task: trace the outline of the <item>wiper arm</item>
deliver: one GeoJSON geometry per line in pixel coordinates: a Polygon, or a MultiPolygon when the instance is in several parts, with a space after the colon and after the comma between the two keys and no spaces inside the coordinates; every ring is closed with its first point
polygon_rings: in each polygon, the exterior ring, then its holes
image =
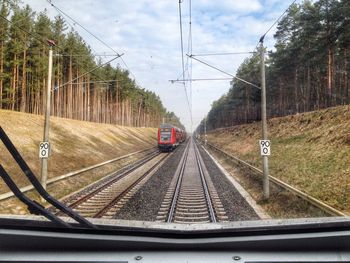
{"type": "Polygon", "coordinates": [[[98,228],[86,219],[71,209],[67,207],[58,201],[49,194],[43,187],[22,157],[0,125],[0,137],[7,149],[20,167],[28,179],[32,184],[37,191],[44,199],[62,212],[66,214],[78,222],[83,226],[90,228],[98,228]]]}
{"type": "Polygon", "coordinates": [[[5,170],[1,164],[0,165],[0,175],[7,185],[17,198],[25,204],[26,204],[30,213],[37,215],[41,214],[51,221],[63,227],[70,228],[72,228],[72,226],[45,209],[42,205],[33,200],[33,201],[23,194],[5,170]]]}

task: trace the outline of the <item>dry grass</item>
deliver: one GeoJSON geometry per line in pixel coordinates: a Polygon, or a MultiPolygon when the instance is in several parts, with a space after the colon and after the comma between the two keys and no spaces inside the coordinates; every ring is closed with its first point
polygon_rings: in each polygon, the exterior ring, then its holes
{"type": "Polygon", "coordinates": [[[252,173],[251,170],[238,167],[235,162],[221,154],[208,148],[209,150],[221,164],[251,195],[264,210],[269,215],[274,219],[283,218],[295,218],[318,217],[330,216],[321,210],[311,205],[307,202],[298,197],[292,193],[277,186],[271,183],[270,186],[270,197],[268,202],[264,201],[262,190],[262,176],[252,173]]]}
{"type": "MultiPolygon", "coordinates": [[[[156,146],[156,128],[141,128],[125,127],[114,125],[93,123],[61,118],[51,117],[50,136],[50,140],[52,147],[52,154],[49,160],[49,166],[48,177],[50,178],[76,170],[132,152],[154,146],[156,146]]],[[[43,116],[35,115],[3,110],[0,110],[0,125],[8,135],[32,170],[38,177],[40,166],[40,160],[38,154],[38,147],[43,135],[43,116]]],[[[1,142],[0,144],[0,162],[20,187],[30,184],[27,180],[1,142]]],[[[0,181],[0,194],[9,191],[6,185],[0,181]]],[[[96,179],[102,176],[96,174],[96,179]]]]}
{"type": "MultiPolygon", "coordinates": [[[[78,175],[62,180],[56,182],[49,185],[48,184],[47,191],[58,200],[74,192],[83,188],[113,172],[118,170],[124,166],[144,156],[147,153],[139,153],[129,157],[116,162],[111,163],[95,169],[87,171],[78,175]]],[[[29,213],[26,206],[22,203],[15,197],[10,198],[5,200],[0,203],[0,213],[5,214],[18,214],[23,215],[29,213]]],[[[36,191],[30,191],[25,194],[30,198],[33,199],[41,203],[45,206],[51,206],[47,203],[42,203],[40,197],[36,191]]]]}
{"type": "MultiPolygon", "coordinates": [[[[306,192],[332,206],[349,214],[350,211],[350,106],[346,105],[315,112],[305,113],[286,117],[270,119],[268,124],[269,138],[272,142],[272,154],[269,159],[270,174],[281,179],[291,185],[306,192]]],[[[252,124],[236,126],[225,130],[212,131],[208,135],[208,141],[217,145],[224,150],[247,161],[257,167],[261,167],[261,160],[258,142],[261,130],[260,122],[252,124]]]]}

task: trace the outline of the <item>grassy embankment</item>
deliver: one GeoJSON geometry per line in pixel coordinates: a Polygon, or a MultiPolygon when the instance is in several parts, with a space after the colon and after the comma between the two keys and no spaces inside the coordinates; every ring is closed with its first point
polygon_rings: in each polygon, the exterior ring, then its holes
{"type": "MultiPolygon", "coordinates": [[[[151,147],[156,145],[156,128],[141,128],[123,127],[114,125],[93,123],[61,118],[51,117],[50,136],[50,140],[52,147],[52,154],[49,160],[48,178],[57,176],[86,167],[133,152],[151,147]]],[[[40,162],[38,154],[38,147],[43,135],[43,116],[3,110],[0,110],[0,124],[17,148],[36,176],[40,176],[40,162]]],[[[121,163],[109,165],[101,169],[75,176],[70,179],[60,183],[56,183],[52,186],[48,187],[50,193],[59,198],[88,184],[100,178],[119,167],[121,163]]],[[[0,162],[20,187],[30,184],[20,170],[1,142],[0,144],[0,162]]],[[[0,213],[26,213],[22,204],[13,199],[0,203],[0,213]]],[[[0,179],[0,194],[9,191],[6,185],[0,179]]]]}
{"type": "MultiPolygon", "coordinates": [[[[269,138],[272,142],[271,153],[269,160],[270,174],[340,210],[350,215],[350,105],[307,113],[272,119],[268,121],[269,138]]],[[[224,150],[260,168],[261,164],[260,150],[258,144],[261,134],[261,123],[252,123],[254,124],[243,125],[212,131],[208,134],[208,141],[219,146],[224,150]]]]}

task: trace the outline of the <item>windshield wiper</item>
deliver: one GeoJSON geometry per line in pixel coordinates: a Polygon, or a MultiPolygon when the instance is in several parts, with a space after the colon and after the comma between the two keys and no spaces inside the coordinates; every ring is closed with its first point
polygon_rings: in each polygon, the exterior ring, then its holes
{"type": "Polygon", "coordinates": [[[61,219],[55,215],[48,211],[40,204],[34,200],[30,200],[26,195],[24,195],[11,178],[5,170],[1,164],[0,165],[0,175],[6,184],[18,199],[27,205],[28,209],[31,214],[39,215],[43,215],[44,216],[48,219],[63,227],[71,228],[72,226],[65,222],[61,219]]]}
{"type": "MultiPolygon", "coordinates": [[[[59,210],[72,218],[83,226],[90,228],[98,228],[86,219],[71,209],[67,207],[51,196],[43,187],[22,157],[0,125],[0,137],[5,146],[22,170],[28,179],[32,184],[37,191],[44,199],[55,207],[59,210]]],[[[19,189],[0,164],[1,170],[1,175],[6,183],[10,188],[12,192],[23,202],[28,205],[29,203],[31,211],[39,212],[46,217],[51,220],[57,223],[56,219],[58,219],[65,223],[65,222],[60,219],[44,208],[39,204],[27,198],[19,189]],[[21,195],[16,195],[13,189],[19,191],[21,195]],[[46,211],[42,214],[42,209],[46,211]],[[13,187],[11,189],[10,185],[13,187]],[[57,218],[53,220],[54,217],[57,218]],[[28,204],[28,200],[30,201],[28,204]],[[38,208],[40,207],[43,209],[38,208]]]]}

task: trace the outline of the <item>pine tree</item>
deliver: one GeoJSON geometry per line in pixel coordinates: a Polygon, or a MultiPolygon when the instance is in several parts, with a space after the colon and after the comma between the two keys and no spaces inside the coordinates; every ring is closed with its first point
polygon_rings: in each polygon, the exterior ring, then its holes
{"type": "Polygon", "coordinates": [[[3,99],[4,83],[4,79],[5,81],[7,75],[4,70],[5,68],[5,60],[6,48],[6,44],[8,40],[8,23],[6,19],[7,19],[8,15],[8,10],[7,5],[5,1],[2,1],[2,3],[0,13],[1,18],[0,19],[0,109],[3,108],[3,99]]]}

